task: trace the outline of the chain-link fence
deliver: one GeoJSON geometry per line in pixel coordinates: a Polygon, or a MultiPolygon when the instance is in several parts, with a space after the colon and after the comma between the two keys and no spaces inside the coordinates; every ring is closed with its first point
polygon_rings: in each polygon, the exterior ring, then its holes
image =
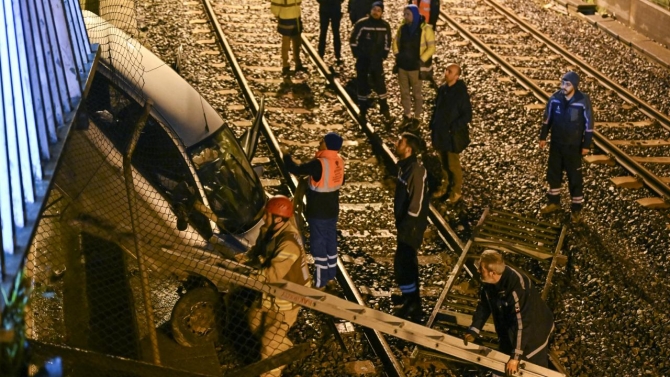
{"type": "Polygon", "coordinates": [[[257,375],[287,362],[282,356],[266,359],[290,348],[286,335],[300,308],[271,298],[267,287],[248,275],[257,276],[259,270],[234,263],[235,258],[250,249],[259,234],[265,200],[264,190],[238,143],[215,111],[176,73],[132,38],[136,27],[133,1],[81,1],[90,41],[100,44],[101,60],[86,102],[89,124],[72,131],[27,260],[26,273],[34,286],[27,318],[27,331],[37,358],[61,356],[65,375],[108,375],[112,376],[139,375],[257,375]]]}

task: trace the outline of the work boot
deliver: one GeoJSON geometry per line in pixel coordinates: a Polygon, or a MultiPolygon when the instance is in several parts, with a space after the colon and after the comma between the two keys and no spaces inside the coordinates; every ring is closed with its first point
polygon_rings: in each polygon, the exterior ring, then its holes
{"type": "Polygon", "coordinates": [[[553,203],[549,203],[540,209],[540,213],[543,215],[549,214],[557,211],[561,209],[561,207],[559,204],[553,203]]]}
{"type": "Polygon", "coordinates": [[[394,315],[396,316],[416,323],[420,323],[423,313],[421,302],[422,301],[419,292],[414,292],[410,294],[404,295],[405,299],[402,307],[395,311],[394,315]]]}
{"type": "Polygon", "coordinates": [[[573,224],[577,224],[581,222],[582,220],[581,212],[579,211],[573,211],[571,214],[571,221],[573,224]]]}
{"type": "Polygon", "coordinates": [[[442,185],[432,194],[432,198],[435,199],[439,199],[443,197],[447,192],[447,187],[446,185],[442,185]]]}
{"type": "Polygon", "coordinates": [[[458,203],[461,199],[462,201],[462,194],[452,192],[449,197],[449,201],[448,199],[449,204],[453,204],[451,205],[458,203]]]}
{"type": "Polygon", "coordinates": [[[411,124],[412,118],[405,115],[402,116],[402,121],[399,127],[402,130],[409,126],[411,124]]]}
{"type": "Polygon", "coordinates": [[[291,72],[290,69],[290,67],[283,67],[282,70],[282,76],[289,76],[291,72]]]}
{"type": "Polygon", "coordinates": [[[411,118],[409,125],[408,123],[407,129],[411,132],[417,132],[419,131],[420,121],[419,119],[413,118],[412,120],[411,118]]]}
{"type": "Polygon", "coordinates": [[[396,118],[389,113],[385,113],[387,114],[382,114],[383,116],[383,123],[386,127],[387,129],[391,127],[395,121],[396,118]]]}

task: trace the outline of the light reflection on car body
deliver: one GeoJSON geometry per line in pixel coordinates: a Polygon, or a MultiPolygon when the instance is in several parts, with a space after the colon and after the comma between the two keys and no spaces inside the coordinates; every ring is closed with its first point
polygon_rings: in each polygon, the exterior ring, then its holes
{"type": "Polygon", "coordinates": [[[88,130],[76,131],[71,144],[73,149],[97,149],[99,157],[105,160],[107,166],[95,167],[96,161],[82,161],[83,157],[72,154],[66,159],[59,187],[70,197],[78,200],[79,212],[128,232],[128,206],[124,183],[115,172],[122,168],[121,162],[145,99],[153,101],[151,111],[132,158],[135,189],[139,204],[142,245],[150,249],[148,257],[158,262],[160,246],[182,250],[189,247],[211,249],[210,240],[234,248],[238,253],[252,246],[262,224],[261,215],[265,200],[263,187],[233,134],[213,108],[182,78],[160,59],[129,37],[94,14],[84,10],[84,17],[91,42],[101,45],[101,62],[87,102],[91,122],[88,130]],[[187,208],[188,228],[178,231],[179,200],[185,197],[191,205],[187,208]],[[144,72],[134,72],[127,58],[139,54],[144,72]],[[211,212],[219,219],[212,219],[211,212]]]}

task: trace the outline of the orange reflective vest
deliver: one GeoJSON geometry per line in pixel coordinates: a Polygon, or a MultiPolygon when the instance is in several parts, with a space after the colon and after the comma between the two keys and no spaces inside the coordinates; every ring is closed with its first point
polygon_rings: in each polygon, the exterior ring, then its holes
{"type": "Polygon", "coordinates": [[[430,19],[431,5],[431,0],[414,0],[413,3],[418,7],[420,15],[424,16],[426,24],[427,23],[428,23],[430,19]]]}
{"type": "Polygon", "coordinates": [[[339,190],[343,183],[344,177],[344,162],[336,150],[321,150],[316,153],[316,157],[321,162],[322,170],[321,180],[316,181],[310,176],[309,183],[310,189],[316,192],[333,192],[339,190]]]}

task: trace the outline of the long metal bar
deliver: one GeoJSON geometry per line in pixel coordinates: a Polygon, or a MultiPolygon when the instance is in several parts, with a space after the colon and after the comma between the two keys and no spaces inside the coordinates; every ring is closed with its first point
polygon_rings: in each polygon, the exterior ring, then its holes
{"type": "MultiPolygon", "coordinates": [[[[483,366],[496,371],[504,372],[509,355],[470,342],[466,347],[461,339],[402,319],[380,311],[372,309],[308,287],[286,281],[282,281],[274,284],[266,284],[246,275],[235,272],[236,266],[242,266],[235,262],[222,260],[222,264],[229,268],[213,265],[208,261],[195,260],[193,255],[163,248],[164,252],[170,255],[171,264],[164,267],[175,272],[183,272],[179,266],[184,266],[201,271],[206,278],[218,286],[224,287],[231,282],[324,313],[338,317],[420,345],[433,350],[454,356],[469,362],[483,366]]],[[[563,374],[527,362],[523,369],[523,376],[565,377],[563,374]]]]}
{"type": "Polygon", "coordinates": [[[541,294],[541,298],[546,301],[548,294],[550,288],[552,284],[552,279],[559,260],[559,256],[561,255],[562,251],[562,247],[565,237],[567,230],[566,226],[564,226],[560,235],[558,243],[555,249],[555,255],[551,263],[545,285],[541,294]]]}
{"type": "MultiPolygon", "coordinates": [[[[508,234],[510,230],[515,236],[523,238],[525,240],[539,242],[547,242],[548,240],[555,241],[556,235],[557,234],[536,233],[533,227],[513,222],[505,222],[504,219],[495,219],[491,218],[481,229],[493,232],[499,232],[503,234],[508,234]],[[518,235],[518,231],[522,230],[526,233],[521,236],[518,235]]],[[[532,242],[525,242],[534,245],[532,242]]]]}
{"type": "MultiPolygon", "coordinates": [[[[385,372],[390,376],[405,376],[404,368],[395,357],[388,357],[388,355],[393,355],[391,348],[384,338],[382,333],[374,329],[365,327],[364,333],[373,350],[383,363],[385,372]]],[[[337,262],[338,268],[337,279],[344,292],[346,298],[350,301],[357,303],[358,305],[365,306],[365,302],[342,262],[341,258],[338,257],[337,262]]]]}
{"type": "MultiPolygon", "coordinates": [[[[594,130],[594,141],[597,147],[616,159],[618,163],[631,173],[640,177],[647,187],[666,200],[670,198],[670,187],[659,178],[634,160],[609,141],[606,137],[594,130]]],[[[488,55],[488,58],[499,65],[503,71],[518,79],[520,84],[532,91],[535,96],[540,100],[547,101],[549,97],[548,93],[538,86],[535,81],[526,76],[497,54],[486,44],[463,27],[445,12],[441,10],[440,14],[447,22],[449,26],[456,30],[469,40],[479,49],[488,55]]],[[[599,73],[580,60],[575,60],[576,64],[586,71],[593,70],[594,74],[602,77],[601,83],[606,86],[604,82],[612,82],[603,75],[599,73]]],[[[566,58],[570,54],[566,50],[561,49],[556,51],[560,53],[566,58]]],[[[534,31],[529,25],[527,30],[539,38],[539,32],[534,31]]],[[[659,121],[664,122],[668,119],[665,117],[656,117],[659,121]]]]}
{"type": "Polygon", "coordinates": [[[141,226],[137,212],[136,194],[131,162],[133,153],[150,112],[153,102],[149,99],[146,103],[140,116],[134,126],[134,130],[133,134],[123,158],[123,165],[126,191],[131,221],[136,256],[140,275],[142,295],[148,323],[148,329],[153,362],[157,365],[161,365],[160,354],[155,326],[155,320],[150,295],[149,280],[142,251],[140,245],[138,229],[141,226]]]}

